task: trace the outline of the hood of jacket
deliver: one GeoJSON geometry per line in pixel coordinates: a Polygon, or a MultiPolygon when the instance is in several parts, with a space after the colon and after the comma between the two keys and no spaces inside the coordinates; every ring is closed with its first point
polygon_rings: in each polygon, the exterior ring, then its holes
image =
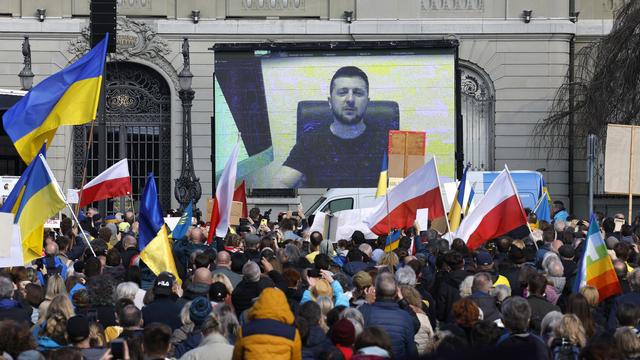
{"type": "Polygon", "coordinates": [[[283,291],[277,288],[270,287],[263,290],[257,301],[249,311],[248,317],[250,320],[255,319],[270,319],[279,321],[289,325],[292,325],[294,321],[294,316],[290,309],[285,295],[283,291]]]}
{"type": "Polygon", "coordinates": [[[19,308],[20,306],[20,304],[15,300],[6,298],[0,300],[0,310],[9,310],[15,308],[19,308]]]}

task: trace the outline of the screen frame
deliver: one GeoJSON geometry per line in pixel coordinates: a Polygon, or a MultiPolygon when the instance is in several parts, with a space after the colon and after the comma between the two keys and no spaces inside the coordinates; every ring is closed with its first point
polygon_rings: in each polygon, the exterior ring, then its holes
{"type": "MultiPolygon", "coordinates": [[[[463,122],[461,110],[461,95],[460,88],[461,84],[459,62],[459,41],[455,39],[437,39],[432,40],[396,41],[339,41],[331,42],[327,41],[321,42],[273,42],[253,43],[249,42],[229,43],[215,43],[209,50],[214,52],[214,67],[212,75],[212,92],[216,93],[215,52],[241,52],[267,50],[274,51],[333,51],[356,50],[436,50],[441,49],[445,52],[451,52],[454,57],[455,91],[454,95],[455,119],[454,123],[455,129],[455,151],[454,155],[455,167],[455,176],[459,181],[463,173],[464,163],[463,140],[463,122]]],[[[215,97],[212,101],[211,132],[211,147],[212,181],[215,185],[215,156],[214,152],[215,146],[215,97]]]]}

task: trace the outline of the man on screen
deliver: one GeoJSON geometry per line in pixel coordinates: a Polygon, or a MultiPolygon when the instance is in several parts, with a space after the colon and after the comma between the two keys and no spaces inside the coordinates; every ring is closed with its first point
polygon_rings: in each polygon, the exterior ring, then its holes
{"type": "Polygon", "coordinates": [[[341,68],[334,74],[330,84],[330,94],[328,102],[333,119],[329,126],[312,133],[305,133],[291,150],[278,176],[282,186],[290,188],[302,186],[309,187],[376,187],[383,154],[387,146],[387,135],[379,130],[367,125],[365,121],[365,114],[369,101],[369,83],[367,75],[360,69],[354,66],[346,66],[341,68]]]}

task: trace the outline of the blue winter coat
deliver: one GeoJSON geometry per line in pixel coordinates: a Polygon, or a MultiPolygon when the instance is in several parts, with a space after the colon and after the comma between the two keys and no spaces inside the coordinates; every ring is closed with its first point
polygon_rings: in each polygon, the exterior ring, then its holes
{"type": "Polygon", "coordinates": [[[365,304],[359,307],[364,319],[365,327],[378,326],[385,330],[391,339],[394,359],[410,359],[417,358],[418,354],[414,338],[413,318],[408,312],[404,310],[394,301],[379,300],[372,304],[365,304]]]}

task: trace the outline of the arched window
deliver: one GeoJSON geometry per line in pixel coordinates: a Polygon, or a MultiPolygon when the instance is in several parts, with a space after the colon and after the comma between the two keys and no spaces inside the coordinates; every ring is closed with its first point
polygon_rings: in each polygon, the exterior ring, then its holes
{"type": "MultiPolygon", "coordinates": [[[[106,111],[106,139],[99,139],[97,123],[94,125],[92,146],[87,158],[87,182],[99,174],[98,142],[107,141],[106,163],[108,167],[126,156],[128,160],[133,190],[132,199],[137,202],[144,186],[148,172],[153,172],[155,177],[162,209],[167,211],[170,207],[171,196],[170,141],[170,101],[171,97],[169,85],[161,75],[149,67],[139,64],[127,62],[107,63],[106,86],[107,90],[106,111]]],[[[80,188],[91,124],[76,126],[74,130],[74,186],[80,188]]],[[[119,201],[108,200],[108,212],[121,211],[132,207],[130,202],[123,199],[119,201]]]]}
{"type": "Polygon", "coordinates": [[[460,60],[461,88],[461,111],[463,118],[463,146],[465,167],[469,162],[472,170],[494,170],[494,128],[495,106],[495,90],[489,76],[479,67],[471,62],[460,60]]]}

